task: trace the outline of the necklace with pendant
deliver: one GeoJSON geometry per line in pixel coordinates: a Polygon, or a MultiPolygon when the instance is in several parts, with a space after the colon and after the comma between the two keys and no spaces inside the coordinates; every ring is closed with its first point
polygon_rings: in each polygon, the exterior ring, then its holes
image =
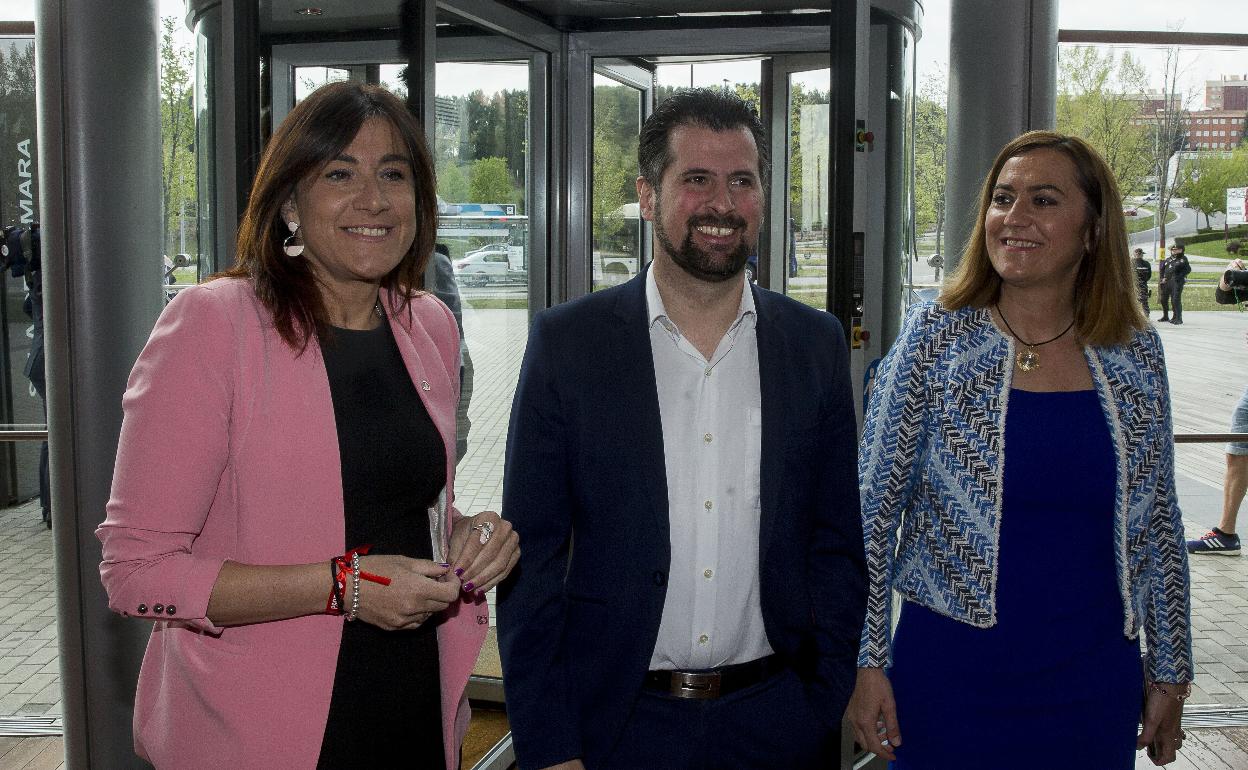
{"type": "Polygon", "coordinates": [[[1011,336],[1026,349],[1017,351],[1015,362],[1019,369],[1025,372],[1030,372],[1040,367],[1040,360],[1035,348],[1051,343],[1063,337],[1076,325],[1074,320],[1059,334],[1045,341],[1033,343],[1029,343],[1022,339],[1011,327],[998,303],[996,309],[1011,336]]]}

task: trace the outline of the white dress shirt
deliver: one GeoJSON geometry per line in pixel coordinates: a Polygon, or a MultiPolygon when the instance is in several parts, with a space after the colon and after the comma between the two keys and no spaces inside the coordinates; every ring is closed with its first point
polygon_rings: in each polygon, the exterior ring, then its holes
{"type": "Polygon", "coordinates": [[[650,336],[662,424],[668,494],[671,555],[666,598],[650,669],[703,669],[753,660],[773,653],[767,640],[760,607],[758,560],[760,515],[761,407],[755,306],[749,284],[745,283],[737,316],[708,361],[668,318],[651,268],[647,273],[646,288],[650,336]]]}

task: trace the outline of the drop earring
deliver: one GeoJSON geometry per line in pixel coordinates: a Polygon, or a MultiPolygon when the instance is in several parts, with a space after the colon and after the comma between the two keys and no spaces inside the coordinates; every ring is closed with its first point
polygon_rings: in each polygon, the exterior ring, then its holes
{"type": "Polygon", "coordinates": [[[286,255],[293,258],[301,256],[304,251],[305,245],[299,237],[297,233],[300,226],[298,222],[292,220],[286,223],[291,233],[284,241],[282,248],[286,255]]]}

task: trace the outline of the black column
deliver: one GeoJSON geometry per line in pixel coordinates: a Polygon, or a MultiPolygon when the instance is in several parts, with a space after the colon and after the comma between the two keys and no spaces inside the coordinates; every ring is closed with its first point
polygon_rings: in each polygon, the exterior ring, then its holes
{"type": "Polygon", "coordinates": [[[133,755],[131,728],[134,688],[142,652],[149,630],[144,624],[123,620],[109,612],[97,569],[101,550],[93,531],[104,517],[122,415],[121,398],[130,369],[162,307],[161,268],[160,131],[158,77],[159,30],[157,0],[131,0],[115,11],[102,12],[96,0],[39,0],[36,22],[39,135],[46,347],[52,485],[56,508],[53,539],[58,589],[58,623],[67,761],[75,769],[143,766],[133,755]]]}

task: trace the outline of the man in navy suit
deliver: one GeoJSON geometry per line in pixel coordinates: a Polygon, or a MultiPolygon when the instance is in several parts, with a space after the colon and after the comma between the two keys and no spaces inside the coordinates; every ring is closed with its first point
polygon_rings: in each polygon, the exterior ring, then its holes
{"type": "Polygon", "coordinates": [[[856,474],[856,430],[844,333],[834,317],[745,282],[743,267],[757,245],[769,160],[762,125],[747,103],[722,91],[682,90],[660,104],[641,130],[638,188],[642,216],[654,226],[654,261],[642,274],[623,285],[549,309],[534,318],[511,415],[503,506],[524,544],[518,567],[499,597],[499,635],[508,711],[520,768],[825,768],[836,756],[840,723],[853,683],[865,602],[864,564],[856,474]]]}

